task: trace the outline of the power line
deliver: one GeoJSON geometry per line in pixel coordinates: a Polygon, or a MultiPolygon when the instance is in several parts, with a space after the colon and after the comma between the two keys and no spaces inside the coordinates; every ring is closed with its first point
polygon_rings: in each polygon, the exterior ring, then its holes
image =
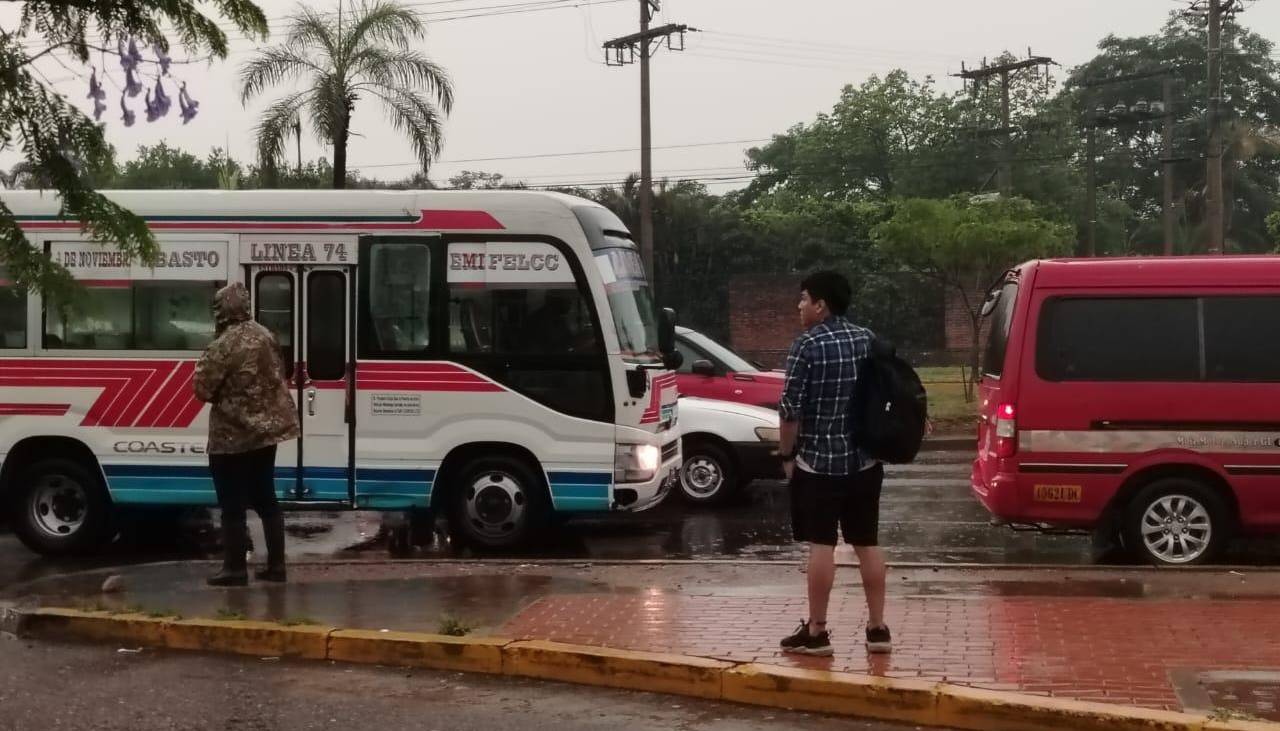
{"type": "MultiPolygon", "coordinates": [[[[535,159],[575,157],[619,153],[639,152],[639,147],[546,153],[447,160],[438,160],[433,163],[438,165],[535,159]]],[[[655,150],[683,149],[769,142],[773,138],[757,138],[734,140],[679,144],[651,147],[655,150]]],[[[378,163],[361,166],[363,168],[381,168],[415,166],[420,166],[421,162],[407,162],[403,163],[378,163]]]]}

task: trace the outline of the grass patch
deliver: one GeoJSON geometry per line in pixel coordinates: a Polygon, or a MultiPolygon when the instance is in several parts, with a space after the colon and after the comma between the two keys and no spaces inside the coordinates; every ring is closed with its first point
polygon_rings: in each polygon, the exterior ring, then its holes
{"type": "Polygon", "coordinates": [[[1245,712],[1221,707],[1215,707],[1208,717],[1209,721],[1222,722],[1242,721],[1253,722],[1263,722],[1266,720],[1245,712]]]}
{"type": "Polygon", "coordinates": [[[474,628],[466,624],[457,618],[450,615],[446,615],[441,618],[437,628],[438,634],[459,637],[465,636],[471,632],[474,628]]]}
{"type": "Polygon", "coordinates": [[[290,627],[301,626],[309,626],[321,624],[319,622],[308,616],[299,616],[287,618],[280,623],[286,626],[290,627]]]}
{"type": "Polygon", "coordinates": [[[243,621],[247,619],[247,617],[244,613],[224,607],[217,609],[216,618],[220,620],[243,621]]]}
{"type": "Polygon", "coordinates": [[[171,609],[154,609],[145,611],[144,614],[149,618],[158,619],[169,618],[177,620],[183,619],[181,615],[171,609]]]}

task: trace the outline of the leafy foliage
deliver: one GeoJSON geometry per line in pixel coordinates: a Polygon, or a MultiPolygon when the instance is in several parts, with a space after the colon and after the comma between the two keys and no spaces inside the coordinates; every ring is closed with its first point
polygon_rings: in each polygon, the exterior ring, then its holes
{"type": "Polygon", "coordinates": [[[453,87],[446,71],[413,47],[426,38],[426,26],[419,13],[393,0],[375,0],[361,4],[343,22],[343,13],[324,12],[302,4],[296,12],[283,44],[262,50],[240,70],[241,96],[245,103],[276,85],[289,84],[297,89],[270,104],[257,126],[259,161],[268,174],[280,165],[288,136],[300,129],[304,115],[317,138],[334,147],[332,188],[344,188],[347,184],[347,152],[353,108],[362,95],[380,100],[392,126],[407,137],[424,171],[438,155],[443,141],[443,117],[453,109],[453,87]]]}
{"type": "MultiPolygon", "coordinates": [[[[97,172],[113,167],[113,155],[100,127],[32,73],[32,62],[50,53],[67,52],[82,63],[87,62],[96,38],[108,43],[127,37],[139,37],[164,49],[170,46],[163,29],[172,29],[181,45],[193,52],[206,52],[219,59],[227,55],[227,36],[222,26],[190,0],[118,0],[63,2],[31,0],[23,4],[21,16],[15,28],[0,29],[0,149],[21,149],[24,163],[9,173],[11,183],[22,177],[25,183],[53,189],[59,194],[62,216],[77,219],[93,240],[115,245],[130,258],[150,259],[157,249],[145,222],[92,189],[97,172]],[[29,48],[42,46],[43,50],[31,54],[29,48]]],[[[75,287],[67,271],[29,245],[11,210],[0,201],[0,256],[16,284],[69,297],[75,287]]],[[[239,31],[251,36],[266,36],[267,22],[261,11],[250,0],[214,0],[211,5],[239,31]]]]}

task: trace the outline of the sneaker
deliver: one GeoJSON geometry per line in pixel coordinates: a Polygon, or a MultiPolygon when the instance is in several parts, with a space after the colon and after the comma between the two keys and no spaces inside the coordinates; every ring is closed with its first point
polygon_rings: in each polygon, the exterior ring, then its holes
{"type": "Polygon", "coordinates": [[[868,627],[866,630],[866,647],[868,652],[880,654],[881,653],[890,653],[892,649],[891,634],[888,625],[877,628],[872,628],[868,627]]]}
{"type": "Polygon", "coordinates": [[[810,633],[808,622],[802,622],[793,634],[783,639],[780,644],[784,652],[796,654],[815,656],[829,656],[833,654],[833,650],[830,644],[830,634],[827,630],[815,635],[810,633]]]}

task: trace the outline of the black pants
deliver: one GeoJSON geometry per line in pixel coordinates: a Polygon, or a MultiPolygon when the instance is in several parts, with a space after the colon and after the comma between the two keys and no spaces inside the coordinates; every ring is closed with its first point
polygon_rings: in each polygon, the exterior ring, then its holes
{"type": "Polygon", "coordinates": [[[247,510],[251,508],[258,514],[263,526],[269,565],[282,567],[284,559],[283,516],[275,494],[274,481],[274,469],[277,447],[273,445],[246,453],[210,455],[210,467],[221,515],[225,555],[224,568],[231,570],[244,570],[245,554],[248,548],[247,510]]]}

